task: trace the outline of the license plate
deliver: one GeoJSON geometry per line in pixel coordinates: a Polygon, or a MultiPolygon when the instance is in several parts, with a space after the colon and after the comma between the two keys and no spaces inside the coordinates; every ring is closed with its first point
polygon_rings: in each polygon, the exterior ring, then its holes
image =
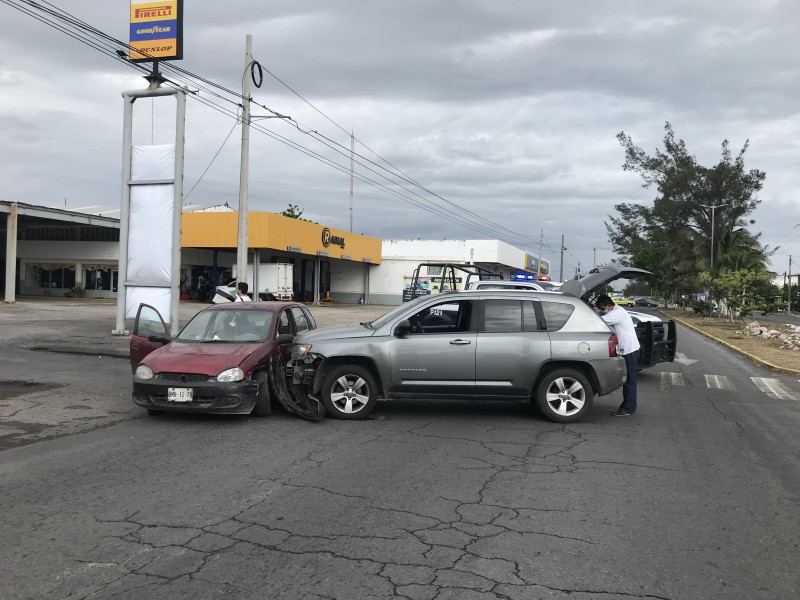
{"type": "Polygon", "coordinates": [[[193,388],[168,388],[167,400],[175,402],[191,402],[193,399],[193,388]]]}

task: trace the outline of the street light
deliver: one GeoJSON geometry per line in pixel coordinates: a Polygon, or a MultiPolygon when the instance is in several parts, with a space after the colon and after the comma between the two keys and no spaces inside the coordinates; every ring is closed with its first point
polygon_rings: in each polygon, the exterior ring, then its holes
{"type": "MultiPolygon", "coordinates": [[[[730,203],[723,203],[725,204],[713,205],[699,205],[704,208],[711,209],[711,238],[710,261],[710,274],[713,279],[714,248],[714,240],[715,218],[715,209],[730,205],[730,203]]],[[[711,297],[709,297],[709,314],[711,317],[712,311],[712,306],[711,297]]]]}

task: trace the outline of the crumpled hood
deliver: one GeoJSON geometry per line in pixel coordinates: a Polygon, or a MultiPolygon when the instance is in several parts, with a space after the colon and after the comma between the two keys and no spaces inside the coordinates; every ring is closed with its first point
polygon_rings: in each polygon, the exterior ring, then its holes
{"type": "Polygon", "coordinates": [[[175,341],[152,352],[142,362],[148,366],[155,372],[169,372],[206,374],[210,376],[215,376],[222,371],[239,365],[250,355],[261,347],[260,343],[247,344],[229,343],[188,343],[175,341]]]}
{"type": "Polygon", "coordinates": [[[363,326],[359,324],[350,324],[352,325],[333,327],[325,327],[313,330],[308,330],[297,335],[294,340],[295,344],[310,343],[317,341],[341,338],[351,339],[361,337],[368,337],[374,335],[374,330],[363,326]]]}

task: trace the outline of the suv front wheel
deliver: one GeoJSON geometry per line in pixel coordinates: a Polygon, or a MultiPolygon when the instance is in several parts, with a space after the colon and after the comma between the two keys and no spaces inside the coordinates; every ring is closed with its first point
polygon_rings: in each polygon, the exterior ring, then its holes
{"type": "Polygon", "coordinates": [[[557,369],[544,375],[537,387],[535,399],[538,407],[547,418],[553,421],[561,423],[569,423],[579,421],[591,407],[594,393],[590,383],[584,375],[577,371],[570,369],[557,369]]]}
{"type": "Polygon", "coordinates": [[[364,418],[374,409],[377,399],[377,384],[371,373],[365,368],[355,365],[343,365],[332,370],[325,378],[322,389],[322,400],[328,412],[335,418],[352,420],[364,418]]]}

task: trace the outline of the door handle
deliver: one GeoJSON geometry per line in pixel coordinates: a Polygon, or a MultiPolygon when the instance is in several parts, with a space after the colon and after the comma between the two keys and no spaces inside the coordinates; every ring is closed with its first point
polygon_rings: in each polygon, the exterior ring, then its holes
{"type": "Polygon", "coordinates": [[[469,340],[457,339],[450,341],[451,346],[452,345],[467,345],[471,343],[471,341],[469,340]]]}

